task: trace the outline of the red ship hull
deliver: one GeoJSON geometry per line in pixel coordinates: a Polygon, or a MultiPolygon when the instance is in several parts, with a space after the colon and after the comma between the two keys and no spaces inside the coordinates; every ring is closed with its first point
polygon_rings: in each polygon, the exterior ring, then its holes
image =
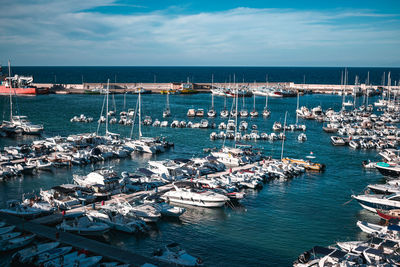
{"type": "MultiPolygon", "coordinates": [[[[21,95],[36,95],[37,93],[37,88],[33,87],[28,87],[26,88],[11,88],[11,92],[12,94],[21,95]]],[[[0,85],[0,94],[10,94],[10,88],[3,85],[0,85]]]]}

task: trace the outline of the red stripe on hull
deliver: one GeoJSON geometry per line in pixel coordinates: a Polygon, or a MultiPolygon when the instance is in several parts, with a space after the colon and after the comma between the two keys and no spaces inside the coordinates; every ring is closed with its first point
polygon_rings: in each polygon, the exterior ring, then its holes
{"type": "MultiPolygon", "coordinates": [[[[31,87],[27,87],[29,88],[11,88],[12,94],[21,95],[36,95],[37,93],[37,88],[31,87]]],[[[0,94],[10,94],[10,88],[3,85],[4,86],[0,86],[0,94]]]]}

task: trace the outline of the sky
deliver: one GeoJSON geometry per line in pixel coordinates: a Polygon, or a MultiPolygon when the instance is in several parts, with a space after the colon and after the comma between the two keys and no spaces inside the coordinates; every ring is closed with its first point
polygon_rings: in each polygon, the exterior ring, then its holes
{"type": "Polygon", "coordinates": [[[277,1],[261,0],[216,0],[188,1],[160,0],[156,1],[97,0],[1,0],[2,12],[0,19],[0,63],[4,66],[10,58],[13,66],[317,66],[400,67],[400,0],[395,0],[298,1],[282,0],[277,1]]]}

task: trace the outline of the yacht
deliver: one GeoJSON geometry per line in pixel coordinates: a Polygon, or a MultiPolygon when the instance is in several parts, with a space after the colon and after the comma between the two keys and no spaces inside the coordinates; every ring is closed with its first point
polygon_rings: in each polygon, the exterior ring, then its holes
{"type": "Polygon", "coordinates": [[[116,189],[120,189],[120,181],[121,179],[113,170],[109,169],[102,169],[89,173],[87,176],[73,175],[73,179],[75,183],[81,186],[86,187],[90,187],[96,185],[101,185],[107,191],[111,191],[116,189]]]}
{"type": "Polygon", "coordinates": [[[44,128],[43,127],[42,125],[36,125],[27,120],[27,116],[13,116],[13,120],[12,121],[15,125],[20,127],[23,129],[23,133],[26,134],[28,134],[37,135],[42,133],[44,128]]]}
{"type": "Polygon", "coordinates": [[[201,190],[193,188],[178,188],[175,184],[174,186],[175,190],[168,191],[161,197],[168,202],[171,202],[196,206],[203,207],[215,208],[224,206],[229,199],[229,198],[223,195],[209,191],[205,190],[201,190]]]}
{"type": "Polygon", "coordinates": [[[400,193],[396,193],[398,194],[386,195],[376,194],[356,195],[352,195],[352,198],[356,199],[363,208],[373,212],[376,213],[377,211],[375,210],[380,209],[384,210],[399,209],[400,207],[400,193]]]}
{"type": "Polygon", "coordinates": [[[244,158],[244,153],[242,149],[236,148],[223,147],[220,151],[212,152],[211,151],[211,155],[218,159],[217,160],[217,161],[222,163],[227,166],[238,166],[243,165],[245,161],[243,158],[244,158]]]}

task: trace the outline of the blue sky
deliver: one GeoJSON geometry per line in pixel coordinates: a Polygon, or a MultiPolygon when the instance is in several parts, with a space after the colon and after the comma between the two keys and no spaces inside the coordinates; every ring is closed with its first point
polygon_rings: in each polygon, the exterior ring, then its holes
{"type": "Polygon", "coordinates": [[[10,12],[1,12],[0,21],[0,61],[4,66],[9,58],[14,65],[65,65],[102,66],[106,65],[121,66],[302,66],[376,66],[400,67],[400,0],[364,1],[284,1],[249,1],[222,0],[184,1],[162,0],[158,1],[98,0],[0,0],[1,4],[10,12]]]}

